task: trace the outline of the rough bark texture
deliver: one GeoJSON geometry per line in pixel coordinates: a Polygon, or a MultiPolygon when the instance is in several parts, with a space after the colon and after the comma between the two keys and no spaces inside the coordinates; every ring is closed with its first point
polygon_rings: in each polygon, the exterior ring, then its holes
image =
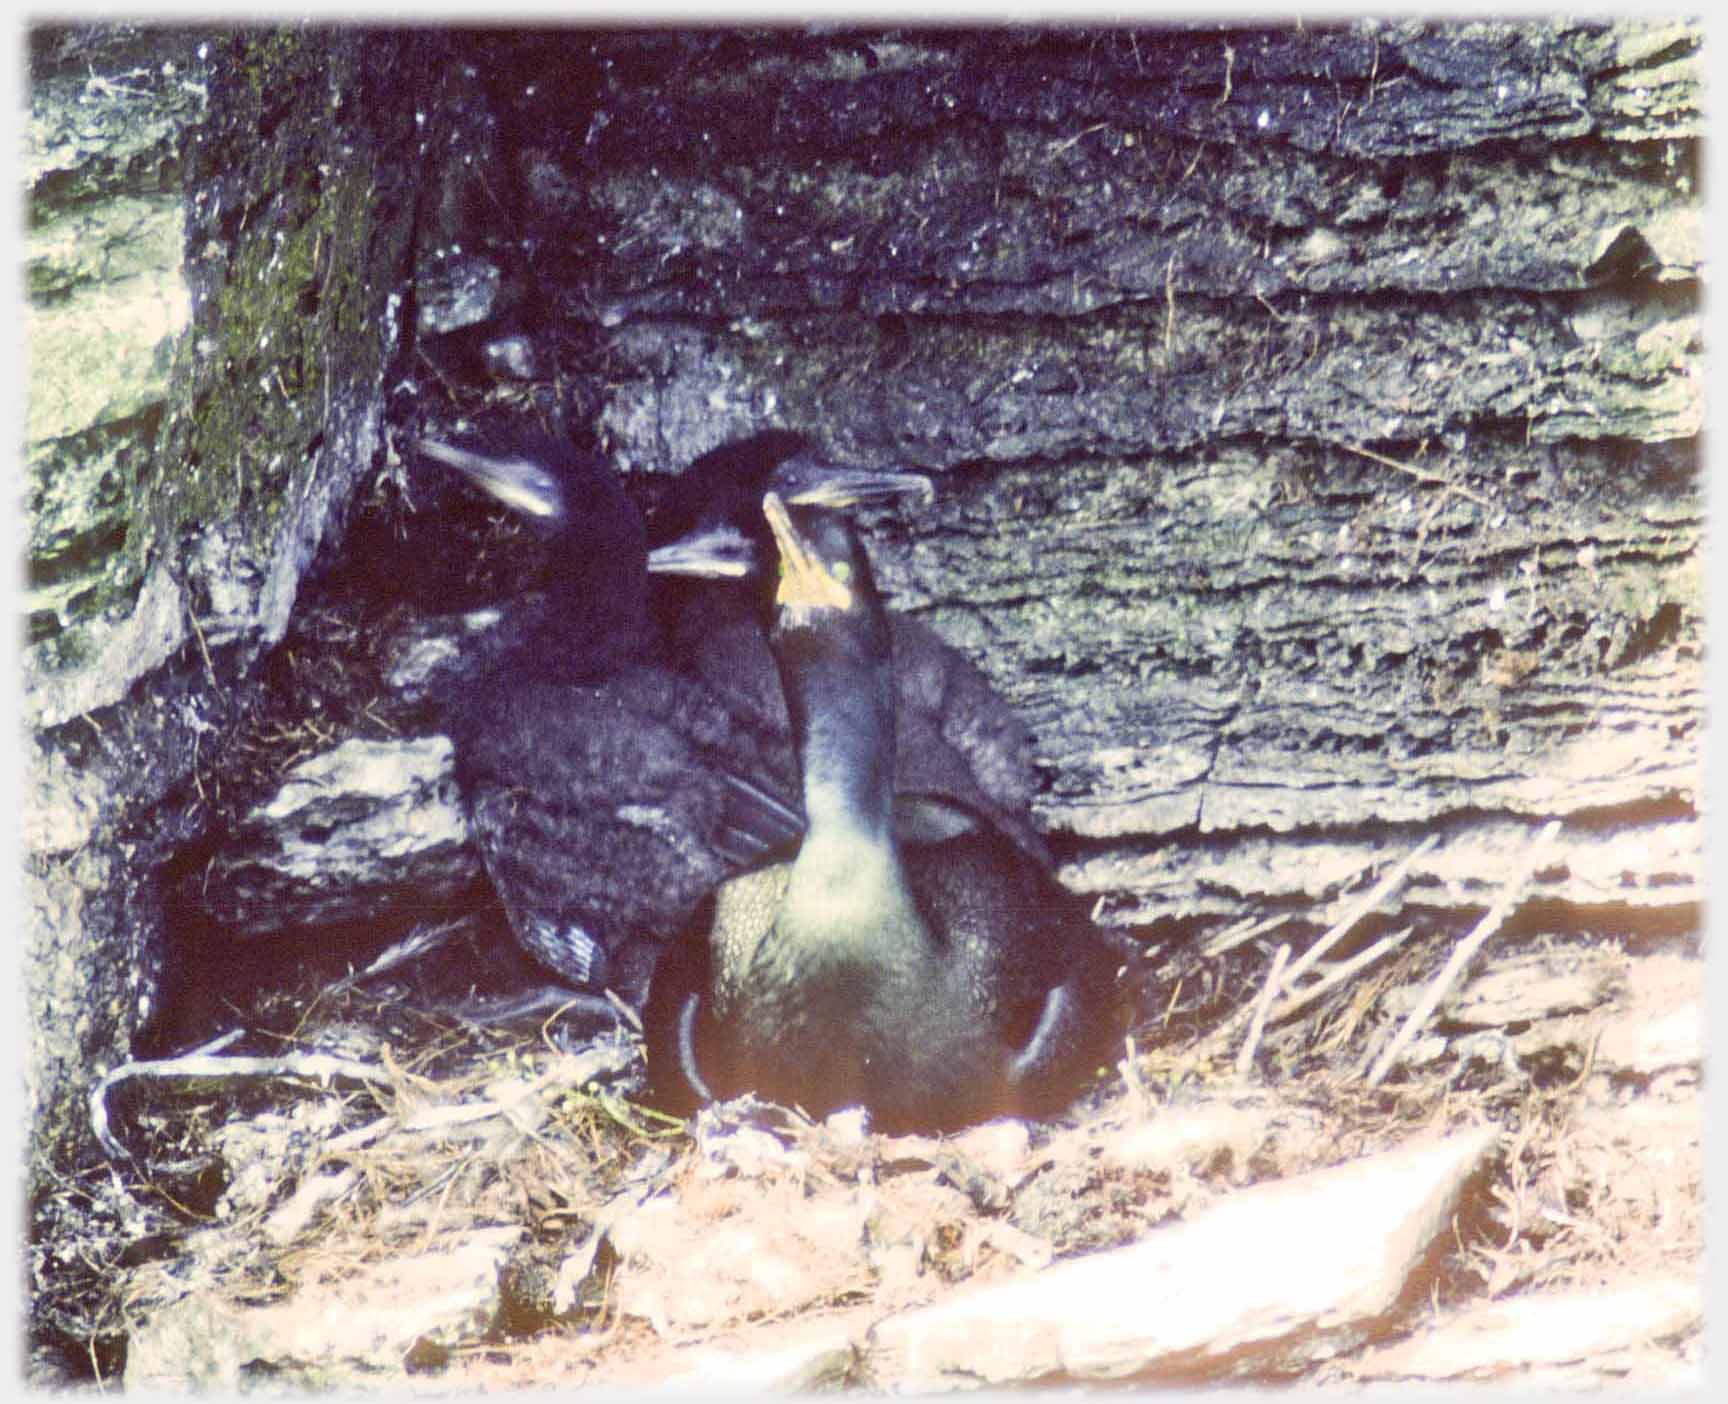
{"type": "MultiPolygon", "coordinates": [[[[1539,21],[1284,28],[524,31],[42,30],[32,37],[30,185],[30,791],[26,806],[28,1077],[38,1286],[65,1287],[51,1224],[82,1213],[83,1091],[129,1044],[159,988],[168,932],[212,920],[189,876],[216,857],[244,869],[245,816],[295,761],[354,736],[388,741],[360,695],[323,707],[333,677],[381,646],[374,622],[410,598],[411,573],[346,567],[401,525],[399,498],[374,484],[395,389],[493,394],[489,363],[449,359],[482,315],[521,332],[515,394],[592,433],[639,490],[725,439],[774,423],[813,430],[837,456],[918,462],[939,478],[935,509],[873,528],[883,585],[975,659],[1032,724],[1047,785],[1037,804],[1073,887],[1098,895],[1103,918],[1167,940],[1277,911],[1318,930],[1360,889],[1363,869],[1439,830],[1447,839],[1415,868],[1405,915],[1464,925],[1486,906],[1526,834],[1550,816],[1568,824],[1532,895],[1566,923],[1635,937],[1698,921],[1702,607],[1698,287],[1701,28],[1680,22],[1539,21]],[[88,385],[78,379],[81,326],[117,336],[88,385]],[[322,560],[313,621],[302,579],[322,560]]],[[[350,915],[381,909],[369,875],[350,915]]],[[[329,920],[328,873],[310,878],[329,920]]]]}

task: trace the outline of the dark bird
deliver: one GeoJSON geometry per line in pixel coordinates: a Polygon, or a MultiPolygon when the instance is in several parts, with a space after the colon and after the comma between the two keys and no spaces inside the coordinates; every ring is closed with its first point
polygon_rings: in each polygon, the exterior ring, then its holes
{"type": "MultiPolygon", "coordinates": [[[[761,505],[770,485],[788,502],[811,507],[848,505],[841,493],[824,494],[820,464],[804,435],[775,429],[713,449],[679,474],[651,520],[650,611],[665,659],[682,673],[702,679],[735,717],[754,731],[785,737],[784,766],[797,793],[790,724],[779,669],[769,648],[764,619],[764,588],[770,597],[778,554],[761,505]],[[745,580],[748,588],[710,588],[715,580],[745,580]]],[[[996,692],[980,669],[920,620],[890,614],[895,688],[895,809],[901,838],[942,837],[982,817],[1035,861],[1048,865],[1049,853],[1029,814],[1035,779],[1031,738],[1019,714],[996,692]]]]}
{"type": "MultiPolygon", "coordinates": [[[[718,883],[772,849],[797,842],[796,771],[783,731],[730,708],[701,677],[667,664],[649,619],[648,538],[639,511],[606,465],[564,442],[515,425],[489,429],[476,446],[421,439],[423,454],[459,471],[542,534],[547,568],[540,589],[514,602],[443,708],[456,753],[456,776],[476,845],[519,945],[575,990],[610,987],[639,1003],[659,948],[718,883]]],[[[839,467],[805,455],[779,483],[797,500],[846,505],[930,489],[922,476],[839,467]]],[[[758,495],[782,463],[758,459],[754,465],[758,495]]],[[[699,551],[684,557],[710,574],[715,564],[699,551]]],[[[699,568],[662,560],[659,571],[699,568]]]]}
{"type": "Polygon", "coordinates": [[[795,857],[731,881],[716,894],[709,927],[698,926],[669,951],[656,973],[645,1015],[653,1096],[675,1110],[748,1091],[819,1114],[856,1103],[868,1106],[879,1130],[948,1129],[999,1114],[1039,1114],[1066,1104],[1113,1047],[1123,1027],[1115,987],[1116,958],[1078,900],[1012,840],[976,814],[943,837],[905,843],[896,827],[896,691],[893,635],[866,556],[850,524],[833,512],[789,505],[770,492],[763,505],[780,557],[769,639],[788,703],[802,783],[804,834],[795,857]]]}

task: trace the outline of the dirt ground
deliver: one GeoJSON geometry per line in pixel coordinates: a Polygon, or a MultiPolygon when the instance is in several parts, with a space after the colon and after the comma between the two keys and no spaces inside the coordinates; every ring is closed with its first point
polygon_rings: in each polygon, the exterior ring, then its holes
{"type": "MultiPolygon", "coordinates": [[[[413,1007],[412,991],[389,973],[271,995],[255,1013],[275,1033],[268,1056],[217,1049],[205,1064],[149,1066],[114,1084],[103,1104],[122,1157],[109,1179],[65,1187],[67,1195],[123,1196],[134,1232],[119,1273],[90,1281],[88,1308],[130,1385],[448,1391],[715,1379],[716,1361],[769,1360],[817,1332],[844,1331],[978,1284],[1031,1274],[1059,1259],[1111,1249],[1204,1213],[1247,1187],[1356,1159],[1426,1132],[1492,1124],[1502,1132],[1489,1173],[1467,1193],[1420,1306],[1377,1325],[1362,1348],[1280,1367],[1277,1380],[1349,1385],[1410,1376],[1389,1354],[1471,1308],[1697,1276],[1701,1264],[1704,1178],[1700,1134],[1703,963],[1689,938],[1652,946],[1530,933],[1487,951],[1378,1086],[1369,1069],[1447,959],[1449,939],[1414,940],[1253,1034],[1253,1011],[1270,963],[1262,940],[1242,931],[1163,962],[1161,1009],[1143,1021],[1118,1064],[1065,1116],[1044,1124],[997,1122],[946,1138],[874,1136],[856,1114],[819,1124],[759,1103],[712,1109],[685,1126],[631,1102],[642,1072],[639,1040],[627,1026],[584,1038],[556,1015],[512,1032],[413,1007]],[[460,1313],[347,1346],[331,1312],[395,1289],[405,1303],[438,1295],[428,1274],[473,1262],[477,1288],[460,1313]],[[242,1340],[225,1362],[188,1339],[242,1340]],[[291,1319],[286,1335],[250,1337],[254,1324],[291,1319]],[[1244,1038],[1258,1037],[1250,1072],[1236,1071],[1244,1038]]],[[[1537,1360],[1513,1341],[1498,1362],[1458,1362],[1466,1379],[1654,1387],[1696,1379],[1702,1320],[1645,1340],[1580,1341],[1570,1360],[1537,1360]]],[[[893,1388],[854,1358],[793,1383],[893,1388]]],[[[1427,1356],[1421,1374],[1447,1379],[1427,1356]]]]}

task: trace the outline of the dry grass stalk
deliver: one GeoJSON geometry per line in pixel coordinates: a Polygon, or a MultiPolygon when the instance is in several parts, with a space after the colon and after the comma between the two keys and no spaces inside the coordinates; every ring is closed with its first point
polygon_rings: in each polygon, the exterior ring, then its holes
{"type": "Polygon", "coordinates": [[[1482,496],[1442,473],[1412,465],[1363,447],[1340,441],[1332,441],[1334,446],[1406,474],[1421,481],[1443,487],[1448,491],[1456,493],[1485,508],[1492,505],[1482,496]]]}
{"type": "MultiPolygon", "coordinates": [[[[1398,946],[1414,932],[1415,927],[1406,927],[1389,935],[1330,970],[1321,978],[1303,990],[1290,993],[1268,1016],[1268,1022],[1275,1024],[1290,1018],[1398,946]]],[[[1287,977],[1284,983],[1287,989],[1291,980],[1287,977]]]]}
{"type": "Polygon", "coordinates": [[[1365,916],[1371,912],[1401,884],[1413,863],[1436,846],[1440,839],[1438,834],[1430,836],[1390,869],[1376,886],[1357,902],[1292,965],[1286,978],[1286,984],[1291,987],[1365,916]]]}
{"type": "Polygon", "coordinates": [[[1277,948],[1264,986],[1255,1002],[1248,1034],[1237,1056],[1235,1070],[1238,1078],[1246,1078],[1252,1069],[1253,1059],[1264,1031],[1268,1011],[1271,1003],[1281,986],[1284,968],[1289,959],[1290,947],[1284,943],[1277,948]]]}
{"type": "Polygon", "coordinates": [[[1422,998],[1369,1072],[1366,1083],[1371,1087],[1378,1086],[1482,946],[1503,924],[1560,830],[1563,821],[1551,820],[1539,833],[1527,850],[1524,861],[1512,879],[1505,885],[1495,903],[1477,926],[1453,951],[1446,964],[1425,991],[1422,998]]]}

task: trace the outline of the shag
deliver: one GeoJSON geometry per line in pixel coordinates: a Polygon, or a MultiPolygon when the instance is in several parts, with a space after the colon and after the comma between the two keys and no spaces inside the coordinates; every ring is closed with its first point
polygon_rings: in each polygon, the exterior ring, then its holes
{"type": "Polygon", "coordinates": [[[847,521],[831,511],[789,505],[770,491],[763,507],[778,550],[779,568],[769,638],[789,707],[802,784],[804,834],[794,859],[734,879],[717,893],[708,930],[698,926],[668,952],[654,978],[645,1017],[653,1096],[674,1111],[749,1091],[818,1115],[856,1103],[868,1107],[879,1130],[942,1130],[1001,1114],[1038,1114],[1064,1106],[1113,1047],[1121,1029],[1113,955],[1078,900],[1007,836],[978,817],[946,836],[903,842],[895,818],[896,700],[893,635],[865,553],[847,521]]]}
{"type": "MultiPolygon", "coordinates": [[[[797,842],[796,772],[784,736],[732,712],[702,678],[666,664],[649,619],[648,537],[638,509],[606,466],[568,443],[513,424],[488,428],[476,444],[420,439],[423,454],[460,472],[541,532],[548,565],[541,589],[509,610],[485,656],[444,710],[456,753],[456,777],[477,847],[519,945],[575,990],[614,990],[639,1004],[656,956],[716,884],[769,851],[797,842]]],[[[842,468],[806,458],[788,489],[797,498],[845,505],[929,489],[924,477],[842,468]]],[[[663,559],[656,570],[714,569],[699,551],[688,567],[663,559]]],[[[759,495],[777,464],[761,466],[759,495]]]]}
{"type": "MultiPolygon", "coordinates": [[[[810,508],[850,506],[845,491],[825,491],[825,469],[805,435],[773,429],[723,446],[700,457],[678,475],[650,520],[650,614],[663,655],[678,672],[702,679],[739,722],[759,735],[785,738],[781,774],[792,772],[792,793],[798,793],[785,697],[764,625],[764,590],[771,599],[777,553],[761,504],[770,485],[787,501],[810,508]],[[749,581],[748,589],[717,587],[708,582],[749,581]]],[[[1030,735],[1018,713],[994,690],[980,669],[926,624],[898,614],[888,616],[894,662],[896,733],[894,790],[898,833],[905,840],[946,837],[983,819],[1037,863],[1049,865],[1049,853],[1029,814],[1035,783],[1030,735]]]]}

